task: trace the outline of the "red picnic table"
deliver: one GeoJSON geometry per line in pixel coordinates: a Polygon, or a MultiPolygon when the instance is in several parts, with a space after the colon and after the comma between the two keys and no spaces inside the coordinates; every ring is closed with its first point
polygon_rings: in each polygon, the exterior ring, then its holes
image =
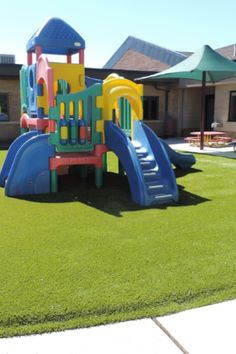
{"type": "MultiPolygon", "coordinates": [[[[226,132],[218,131],[204,131],[203,136],[204,134],[204,145],[211,146],[222,146],[232,141],[231,137],[228,136],[226,132]]],[[[190,133],[191,136],[188,137],[184,140],[186,140],[191,144],[198,144],[200,141],[201,132],[199,131],[195,131],[190,133]]]]}

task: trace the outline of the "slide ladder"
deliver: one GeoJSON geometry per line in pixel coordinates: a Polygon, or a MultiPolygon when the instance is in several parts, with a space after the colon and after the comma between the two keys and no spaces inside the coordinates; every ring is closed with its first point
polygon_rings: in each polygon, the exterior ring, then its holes
{"type": "Polygon", "coordinates": [[[143,176],[144,188],[146,192],[146,198],[148,202],[148,205],[159,203],[173,201],[173,194],[169,193],[169,189],[167,184],[160,178],[159,173],[159,169],[156,160],[151,156],[146,148],[139,142],[133,140],[132,144],[135,149],[137,158],[141,167],[142,174],[143,176]]]}
{"type": "Polygon", "coordinates": [[[170,161],[166,152],[161,143],[152,130],[143,123],[139,121],[134,121],[134,139],[131,141],[122,130],[110,121],[105,121],[105,128],[106,144],[118,157],[128,178],[132,199],[137,203],[141,205],[148,206],[158,204],[163,204],[179,200],[178,199],[178,191],[175,178],[170,161]]]}

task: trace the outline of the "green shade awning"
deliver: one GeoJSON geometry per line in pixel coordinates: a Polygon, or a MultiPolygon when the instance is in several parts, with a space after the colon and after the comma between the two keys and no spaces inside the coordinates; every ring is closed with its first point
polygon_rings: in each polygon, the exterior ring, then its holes
{"type": "Polygon", "coordinates": [[[156,74],[136,79],[137,80],[147,80],[151,81],[155,80],[175,78],[197,80],[201,81],[202,92],[201,99],[201,108],[200,129],[201,133],[200,140],[200,149],[203,150],[204,146],[204,136],[205,114],[205,90],[206,82],[212,82],[212,83],[226,79],[232,77],[236,77],[236,64],[230,60],[224,57],[207,45],[204,45],[203,47],[177,65],[173,66],[166,70],[156,74]]]}
{"type": "Polygon", "coordinates": [[[202,80],[202,72],[206,72],[206,82],[215,82],[220,81],[224,79],[236,76],[236,63],[235,63],[224,57],[215,51],[208,45],[205,45],[197,51],[186,59],[180,63],[166,70],[156,74],[144,77],[139,78],[136,80],[156,80],[166,78],[179,78],[195,80],[202,80]]]}

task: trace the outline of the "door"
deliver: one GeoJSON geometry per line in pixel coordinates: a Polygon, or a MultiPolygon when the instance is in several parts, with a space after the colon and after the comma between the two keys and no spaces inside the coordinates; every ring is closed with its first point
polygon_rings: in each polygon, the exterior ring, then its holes
{"type": "Polygon", "coordinates": [[[205,130],[210,131],[208,130],[212,130],[211,124],[214,122],[214,111],[215,95],[213,94],[207,94],[205,98],[205,130]]]}

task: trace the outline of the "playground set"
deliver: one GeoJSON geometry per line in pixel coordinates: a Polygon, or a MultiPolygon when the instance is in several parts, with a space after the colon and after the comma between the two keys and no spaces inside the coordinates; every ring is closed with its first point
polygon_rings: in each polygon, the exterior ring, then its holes
{"type": "Polygon", "coordinates": [[[190,155],[177,153],[161,140],[157,136],[149,127],[142,122],[143,108],[142,102],[143,86],[112,73],[103,81],[85,77],[84,59],[85,41],[74,29],[62,20],[57,18],[51,18],[41,27],[34,34],[27,43],[27,66],[23,66],[20,72],[21,107],[22,113],[20,121],[22,134],[11,144],[0,174],[0,185],[5,188],[5,195],[12,196],[30,194],[53,193],[58,192],[58,174],[68,172],[70,166],[77,165],[85,177],[88,166],[94,166],[96,187],[101,187],[103,180],[103,173],[106,169],[106,153],[111,150],[116,154],[123,169],[127,176],[133,201],[144,206],[167,203],[178,200],[178,190],[171,163],[178,167],[186,169],[191,167],[195,162],[194,156],[190,155]],[[49,62],[45,54],[52,55],[62,55],[66,57],[66,63],[49,62]],[[72,57],[76,53],[78,57],[78,63],[72,63],[72,57]]]}

